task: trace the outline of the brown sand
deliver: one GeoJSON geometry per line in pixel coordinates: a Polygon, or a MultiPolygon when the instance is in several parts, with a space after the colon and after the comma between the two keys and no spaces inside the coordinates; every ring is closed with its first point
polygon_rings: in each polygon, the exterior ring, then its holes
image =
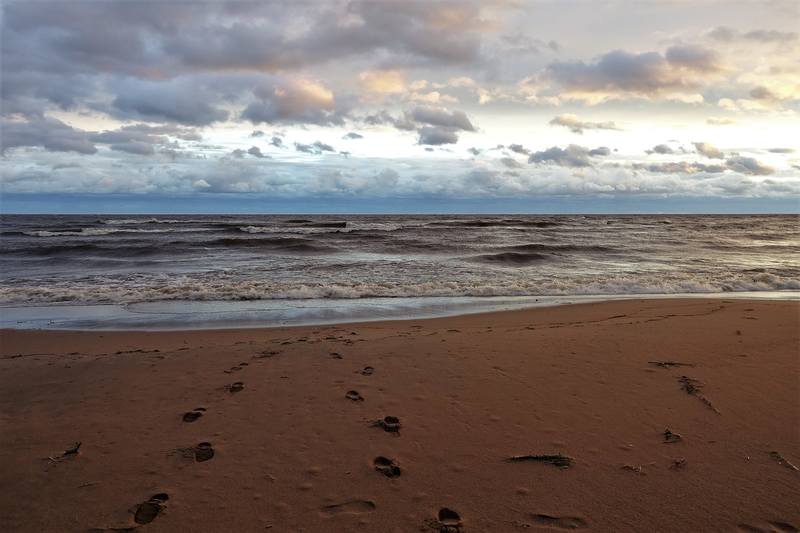
{"type": "Polygon", "coordinates": [[[569,529],[601,531],[795,531],[800,525],[800,473],[790,465],[800,465],[800,303],[692,299],[598,303],[438,319],[278,329],[177,332],[2,332],[0,373],[0,532],[112,530],[139,527],[144,531],[405,532],[425,531],[506,532],[569,529]],[[370,425],[388,415],[400,418],[395,422],[370,425]],[[238,393],[224,387],[242,381],[238,393]],[[687,366],[659,365],[652,362],[677,362],[687,366]]]}

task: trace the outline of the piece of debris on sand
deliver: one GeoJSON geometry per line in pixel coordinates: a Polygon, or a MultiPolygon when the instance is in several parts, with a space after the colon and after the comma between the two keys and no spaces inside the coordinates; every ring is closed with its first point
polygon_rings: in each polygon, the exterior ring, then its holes
{"type": "Polygon", "coordinates": [[[702,387],[700,382],[687,376],[681,376],[678,380],[681,386],[681,389],[685,391],[689,395],[693,396],[702,402],[710,409],[716,413],[720,414],[718,410],[713,405],[700,391],[702,387]]]}
{"type": "Polygon", "coordinates": [[[572,466],[573,458],[560,454],[549,455],[546,454],[542,455],[525,455],[511,456],[504,461],[513,463],[522,462],[538,462],[552,465],[562,469],[566,469],[572,466]]]}
{"type": "Polygon", "coordinates": [[[793,471],[800,471],[800,469],[782,456],[781,454],[776,451],[772,451],[768,453],[772,459],[779,464],[793,471]]]}

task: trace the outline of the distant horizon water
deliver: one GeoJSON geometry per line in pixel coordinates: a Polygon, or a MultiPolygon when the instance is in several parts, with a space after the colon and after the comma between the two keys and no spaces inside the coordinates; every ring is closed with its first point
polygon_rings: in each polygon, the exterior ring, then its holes
{"type": "MultiPolygon", "coordinates": [[[[526,304],[517,299],[686,294],[770,293],[800,290],[800,226],[795,215],[505,215],[182,215],[0,216],[0,307],[133,305],[178,302],[207,302],[267,302],[260,309],[334,308],[337,319],[350,312],[370,314],[351,302],[373,300],[378,307],[401,307],[406,314],[443,312],[447,306],[468,309],[526,304]],[[432,307],[433,298],[443,299],[432,307]]],[[[188,305],[183,311],[203,311],[196,305],[188,305]]]]}

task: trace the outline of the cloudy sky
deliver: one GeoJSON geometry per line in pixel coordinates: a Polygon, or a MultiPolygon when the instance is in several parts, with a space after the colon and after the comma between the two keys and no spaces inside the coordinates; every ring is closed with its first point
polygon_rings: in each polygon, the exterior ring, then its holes
{"type": "Polygon", "coordinates": [[[800,180],[800,4],[797,0],[526,1],[470,2],[348,1],[279,2],[106,0],[41,2],[5,0],[2,5],[2,206],[3,211],[215,211],[633,211],[798,211],[800,180]]]}

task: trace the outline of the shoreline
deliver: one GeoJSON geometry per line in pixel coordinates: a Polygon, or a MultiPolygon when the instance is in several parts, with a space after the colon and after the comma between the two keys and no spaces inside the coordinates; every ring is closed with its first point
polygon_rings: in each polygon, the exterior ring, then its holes
{"type": "Polygon", "coordinates": [[[789,531],[800,526],[800,512],[792,502],[800,499],[800,442],[795,425],[800,413],[799,302],[696,298],[611,301],[427,319],[276,328],[145,332],[4,330],[0,352],[0,442],[0,529],[10,531],[110,531],[143,526],[154,532],[276,531],[440,531],[442,508],[456,512],[463,533],[587,529],[599,531],[789,531]],[[142,509],[152,511],[149,524],[137,523],[142,509]]]}
{"type": "Polygon", "coordinates": [[[30,330],[45,331],[179,331],[275,328],[332,325],[403,320],[421,320],[586,303],[646,300],[704,299],[727,299],[765,301],[800,301],[800,290],[713,293],[645,294],[487,297],[460,296],[456,297],[378,298],[221,301],[175,301],[137,302],[122,304],[82,304],[64,303],[21,306],[13,305],[0,306],[0,331],[30,330]]]}

